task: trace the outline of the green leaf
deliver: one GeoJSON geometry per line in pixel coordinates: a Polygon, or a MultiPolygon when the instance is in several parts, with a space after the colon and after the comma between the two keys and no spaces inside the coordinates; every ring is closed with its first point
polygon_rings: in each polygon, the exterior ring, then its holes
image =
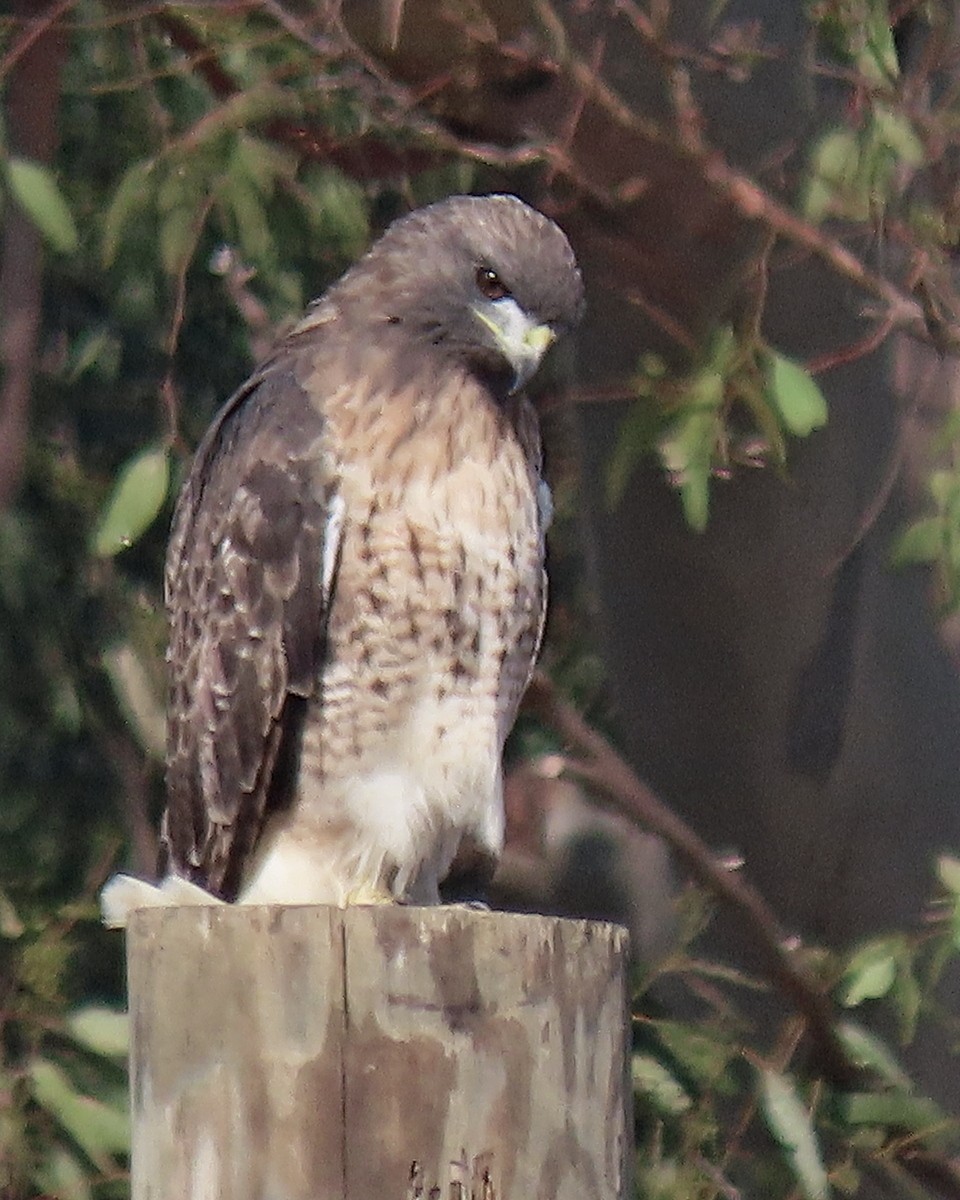
{"type": "Polygon", "coordinates": [[[823,136],[811,152],[809,177],[801,201],[801,209],[805,218],[814,223],[819,223],[827,217],[846,188],[848,183],[857,174],[861,151],[860,142],[855,132],[846,128],[832,131],[823,136]]]}
{"type": "Polygon", "coordinates": [[[197,209],[192,206],[174,207],[164,214],[160,228],[160,256],[164,270],[168,275],[177,276],[183,271],[191,259],[198,240],[201,229],[197,209]]]}
{"type": "Polygon", "coordinates": [[[71,384],[87,371],[96,366],[99,374],[111,379],[115,379],[119,367],[122,350],[120,340],[106,328],[101,327],[81,333],[70,348],[68,360],[64,373],[64,381],[71,384]]]}
{"type": "Polygon", "coordinates": [[[130,642],[118,642],[106,649],[101,660],[127,722],[136,734],[140,745],[157,760],[162,762],[165,754],[165,720],[163,702],[156,692],[144,663],[130,642]]]}
{"type": "Polygon", "coordinates": [[[922,519],[913,523],[900,534],[891,551],[891,561],[894,566],[900,567],[915,564],[935,562],[943,552],[945,539],[945,524],[942,517],[935,516],[922,519]]]}
{"type": "Polygon", "coordinates": [[[826,424],[828,413],[826,400],[817,383],[802,366],[775,352],[771,352],[767,357],[766,383],[769,400],[787,430],[794,435],[803,437],[826,424]]]}
{"type": "Polygon", "coordinates": [[[683,413],[660,440],[659,452],[674,485],[679,488],[685,517],[689,525],[698,533],[706,529],[709,513],[709,485],[713,455],[719,432],[719,415],[713,406],[705,410],[695,409],[683,413]]]}
{"type": "Polygon", "coordinates": [[[54,1197],[58,1200],[92,1200],[93,1190],[88,1171],[78,1157],[63,1145],[53,1145],[45,1159],[33,1173],[33,1182],[45,1197],[54,1197]]]}
{"type": "Polygon", "coordinates": [[[655,444],[656,434],[662,429],[663,419],[655,404],[647,400],[640,399],[635,401],[621,423],[617,433],[617,439],[607,466],[606,493],[608,506],[614,510],[622,499],[631,476],[645,453],[655,444]]]}
{"type": "Polygon", "coordinates": [[[218,177],[221,169],[220,157],[208,148],[203,151],[195,151],[189,158],[173,155],[161,160],[156,195],[157,210],[163,215],[178,209],[197,210],[207,193],[210,181],[218,177]]]}
{"type": "Polygon", "coordinates": [[[106,1057],[126,1059],[129,1047],[129,1023],[127,1014],[101,1005],[88,1005],[73,1012],[67,1019],[67,1028],[74,1041],[95,1053],[106,1057]]]}
{"type": "Polygon", "coordinates": [[[154,446],[135,455],[122,469],[109,499],[95,527],[91,542],[92,552],[97,556],[110,557],[133,544],[152,523],[160,511],[167,494],[169,483],[169,457],[167,449],[154,446]]]}
{"type": "Polygon", "coordinates": [[[914,971],[913,955],[905,940],[901,945],[897,958],[897,968],[895,981],[890,995],[900,1016],[900,1040],[903,1045],[909,1044],[914,1038],[922,1004],[921,990],[914,971]]]}
{"type": "Polygon", "coordinates": [[[902,113],[896,112],[885,105],[878,104],[874,110],[873,117],[878,138],[891,150],[903,164],[915,167],[921,166],[925,160],[925,150],[908,117],[902,113]]]}
{"type": "Polygon", "coordinates": [[[929,1098],[897,1091],[878,1093],[869,1092],[844,1094],[838,1097],[834,1106],[839,1118],[847,1125],[872,1125],[916,1131],[929,1130],[945,1122],[944,1112],[929,1098]]]}
{"type": "MultiPolygon", "coordinates": [[[[733,328],[727,325],[715,329],[706,348],[702,365],[677,383],[668,417],[655,405],[637,405],[624,423],[608,476],[608,495],[613,501],[618,498],[639,453],[636,447],[657,430],[663,430],[655,445],[672,484],[680,491],[685,518],[694,531],[703,532],[708,521],[710,477],[714,460],[724,434],[722,415],[728,380],[736,364],[737,344],[733,328]]],[[[636,382],[638,391],[642,392],[648,386],[641,361],[641,372],[636,382]]]]}
{"type": "Polygon", "coordinates": [[[70,210],[58,187],[53,173],[45,166],[32,160],[14,156],[7,161],[6,170],[9,186],[18,203],[49,244],[55,249],[64,253],[71,253],[77,250],[79,243],[78,233],[70,210]]]}
{"type": "Polygon", "coordinates": [[[316,166],[306,173],[302,187],[297,190],[296,194],[319,239],[338,248],[341,253],[352,258],[362,253],[369,243],[370,233],[366,193],[358,183],[333,168],[316,166]]]}
{"type": "Polygon", "coordinates": [[[231,176],[222,193],[232,212],[236,224],[239,246],[244,256],[256,264],[271,259],[274,245],[260,192],[251,184],[246,176],[231,176]]]}
{"type": "MultiPolygon", "coordinates": [[[[931,471],[927,480],[927,487],[939,510],[946,510],[955,502],[960,491],[960,479],[955,471],[941,470],[931,471]]],[[[949,442],[944,445],[944,449],[949,451],[952,447],[953,442],[960,437],[960,427],[954,430],[949,442]]]]}
{"type": "Polygon", "coordinates": [[[149,200],[148,189],[153,184],[154,160],[149,159],[135,163],[127,169],[113,195],[104,218],[101,253],[104,266],[109,267],[115,260],[125,227],[133,213],[141,211],[149,200]]]}
{"type": "Polygon", "coordinates": [[[45,1003],[56,1004],[59,1000],[71,950],[64,941],[47,938],[28,941],[21,950],[18,971],[20,988],[31,992],[45,1003]]]}
{"type": "Polygon", "coordinates": [[[866,18],[858,31],[861,36],[865,35],[864,43],[856,54],[856,65],[871,82],[881,85],[895,81],[899,75],[899,65],[887,0],[868,0],[866,18]]]}
{"type": "Polygon", "coordinates": [[[110,1156],[128,1152],[130,1138],[128,1120],[126,1114],[78,1091],[60,1067],[46,1059],[34,1059],[27,1072],[35,1101],[53,1115],[70,1136],[91,1160],[102,1169],[109,1169],[110,1156]]]}
{"type": "Polygon", "coordinates": [[[823,1200],[830,1195],[828,1179],[822,1160],[811,1117],[788,1076],[763,1068],[760,1073],[760,1105],[771,1133],[782,1148],[804,1196],[809,1200],[823,1200]]]}
{"type": "Polygon", "coordinates": [[[899,938],[882,938],[867,943],[854,954],[847,966],[840,983],[838,999],[844,1007],[855,1007],[864,1001],[885,996],[892,988],[896,979],[898,955],[900,948],[899,938]]]}
{"type": "Polygon", "coordinates": [[[15,940],[23,935],[26,928],[13,903],[5,891],[0,890],[0,936],[9,940],[15,940]]]}
{"type": "Polygon", "coordinates": [[[263,139],[255,137],[242,130],[238,135],[232,158],[232,166],[242,171],[265,199],[273,193],[277,178],[294,179],[299,165],[299,157],[294,151],[285,149],[263,139]]]}
{"type": "Polygon", "coordinates": [[[960,859],[949,855],[942,855],[937,858],[936,868],[937,876],[941,884],[955,896],[960,896],[960,859]]]}
{"type": "Polygon", "coordinates": [[[634,1054],[631,1061],[631,1073],[633,1085],[636,1092],[647,1099],[654,1108],[664,1116],[678,1116],[692,1107],[692,1100],[685,1090],[661,1062],[648,1055],[634,1054]]]}
{"type": "Polygon", "coordinates": [[[902,1089],[909,1089],[911,1080],[902,1069],[893,1054],[882,1040],[855,1022],[839,1022],[836,1027],[837,1036],[855,1064],[859,1067],[872,1070],[887,1083],[902,1089]]]}
{"type": "Polygon", "coordinates": [[[772,407],[759,379],[747,378],[743,373],[736,383],[736,393],[738,400],[748,408],[756,424],[756,431],[763,444],[763,459],[780,467],[786,464],[786,443],[784,430],[778,413],[772,407]]]}
{"type": "Polygon", "coordinates": [[[836,188],[835,184],[830,184],[819,175],[813,175],[804,189],[803,197],[800,201],[800,211],[811,224],[819,224],[826,219],[836,196],[836,188]]]}
{"type": "Polygon", "coordinates": [[[667,1020],[651,1020],[649,1024],[660,1042],[679,1065],[696,1082],[704,1086],[713,1086],[726,1068],[733,1054],[730,1045],[718,1035],[712,1035],[683,1022],[667,1020]]]}

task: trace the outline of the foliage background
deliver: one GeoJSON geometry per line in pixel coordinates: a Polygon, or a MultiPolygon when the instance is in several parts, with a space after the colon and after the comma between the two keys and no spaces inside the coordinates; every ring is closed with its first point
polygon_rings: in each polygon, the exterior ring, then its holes
{"type": "MultiPolygon", "coordinates": [[[[960,217],[956,17],[948,3],[830,0],[787,11],[761,4],[530,4],[244,2],[195,5],[19,2],[0,21],[0,80],[3,84],[0,467],[0,1196],[106,1197],[127,1195],[121,944],[97,924],[96,891],[119,864],[150,874],[162,791],[163,626],[158,585],[172,498],[195,443],[218,405],[283,329],[399,212],[459,190],[514,189],[559,217],[582,253],[594,316],[582,336],[574,397],[586,414],[609,405],[612,436],[592,443],[559,402],[564,363],[541,395],[561,516],[552,544],[554,599],[544,678],[511,748],[512,873],[501,886],[518,904],[560,905],[546,824],[562,803],[555,767],[666,838],[699,884],[655,897],[640,886],[640,908],[674,915],[646,940],[661,953],[638,974],[636,1028],[638,1186],[643,1196],[960,1195],[954,1120],[943,1078],[910,1076],[897,1060],[898,1047],[934,1023],[956,1043],[955,992],[943,989],[960,935],[960,871],[949,836],[922,844],[932,909],[915,903],[904,929],[850,927],[824,949],[788,941],[772,910],[648,793],[595,727],[614,732],[641,768],[639,709],[617,680],[615,652],[590,632],[638,620],[626,584],[612,601],[603,566],[616,552],[580,509],[613,515],[637,558],[628,503],[654,478],[677,520],[663,540],[679,565],[691,544],[721,546],[729,487],[750,498],[751,469],[785,494],[828,446],[815,431],[835,427],[819,380],[904,338],[949,357],[958,345],[953,265],[960,217]],[[766,312],[769,275],[802,257],[851,288],[859,332],[805,358],[777,340],[766,312]],[[713,895],[726,903],[749,946],[746,955],[709,940],[713,895]],[[772,138],[754,115],[771,98],[785,125],[772,138]],[[677,270],[663,247],[684,246],[677,270]]],[[[931,500],[895,543],[899,561],[929,563],[927,608],[950,616],[960,595],[954,421],[915,474],[931,500]]],[[[879,454],[862,438],[878,481],[858,512],[847,557],[875,526],[910,451],[879,454]]],[[[610,910],[591,855],[565,906],[588,913],[610,910]]],[[[672,681],[652,673],[653,707],[669,704],[672,681]]]]}

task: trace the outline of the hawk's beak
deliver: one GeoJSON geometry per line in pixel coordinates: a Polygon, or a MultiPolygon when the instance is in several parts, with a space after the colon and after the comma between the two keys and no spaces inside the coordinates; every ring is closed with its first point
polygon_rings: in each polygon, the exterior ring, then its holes
{"type": "Polygon", "coordinates": [[[556,332],[547,324],[538,324],[510,297],[475,306],[473,310],[477,317],[492,333],[497,347],[514,371],[513,392],[523,387],[535,373],[545,353],[556,338],[556,332]]]}

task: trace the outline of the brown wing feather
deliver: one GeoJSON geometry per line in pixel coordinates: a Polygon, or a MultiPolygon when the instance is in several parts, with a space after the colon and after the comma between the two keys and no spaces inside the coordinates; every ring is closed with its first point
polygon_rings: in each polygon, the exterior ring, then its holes
{"type": "Polygon", "coordinates": [[[324,593],[324,551],[336,489],[335,471],[325,447],[323,421],[287,364],[270,363],[227,403],[200,447],[177,506],[167,557],[165,588],[170,623],[167,794],[163,836],[169,863],[177,872],[227,900],[235,899],[244,868],[268,814],[287,799],[300,714],[321,670],[329,596],[324,593]]]}

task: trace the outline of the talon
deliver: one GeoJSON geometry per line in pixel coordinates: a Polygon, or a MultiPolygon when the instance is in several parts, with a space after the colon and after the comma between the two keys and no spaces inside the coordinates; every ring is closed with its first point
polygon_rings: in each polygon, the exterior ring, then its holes
{"type": "Polygon", "coordinates": [[[390,890],[382,883],[371,883],[367,882],[358,885],[346,894],[343,907],[355,906],[396,904],[396,899],[390,890]]]}

